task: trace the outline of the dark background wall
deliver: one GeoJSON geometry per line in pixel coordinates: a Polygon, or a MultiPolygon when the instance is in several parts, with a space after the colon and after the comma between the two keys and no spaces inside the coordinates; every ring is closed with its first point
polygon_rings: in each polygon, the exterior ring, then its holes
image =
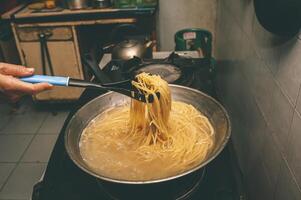
{"type": "Polygon", "coordinates": [[[263,199],[288,200],[301,199],[300,187],[301,183],[301,97],[300,91],[301,77],[301,42],[299,35],[285,39],[277,37],[263,29],[256,18],[252,0],[219,0],[217,14],[216,54],[218,61],[218,78],[219,94],[231,116],[233,128],[232,138],[239,161],[249,198],[258,200],[263,199]]]}

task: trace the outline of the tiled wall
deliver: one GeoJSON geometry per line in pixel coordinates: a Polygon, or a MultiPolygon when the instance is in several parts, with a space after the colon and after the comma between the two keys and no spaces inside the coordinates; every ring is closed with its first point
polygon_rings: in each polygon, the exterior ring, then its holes
{"type": "Polygon", "coordinates": [[[220,97],[230,114],[233,127],[232,138],[242,172],[249,199],[259,200],[263,199],[288,200],[301,199],[301,96],[300,92],[301,76],[301,36],[288,39],[281,39],[264,30],[258,22],[254,12],[253,0],[219,0],[217,15],[216,56],[218,60],[218,74],[217,83],[220,97]]]}

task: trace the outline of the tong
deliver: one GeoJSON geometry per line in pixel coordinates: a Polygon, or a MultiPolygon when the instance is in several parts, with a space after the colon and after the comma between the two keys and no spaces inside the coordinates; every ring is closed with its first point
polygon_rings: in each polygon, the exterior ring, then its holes
{"type": "MultiPolygon", "coordinates": [[[[44,82],[49,83],[53,85],[60,86],[81,87],[89,89],[98,89],[114,91],[125,95],[139,101],[147,103],[152,103],[154,100],[154,96],[152,95],[145,96],[144,94],[140,92],[132,86],[131,80],[127,80],[111,83],[101,84],[93,83],[91,82],[78,79],[74,79],[69,77],[54,76],[40,75],[32,75],[34,76],[23,77],[19,79],[23,81],[30,83],[40,83],[44,82]]],[[[155,94],[159,97],[159,93],[155,94]]]]}

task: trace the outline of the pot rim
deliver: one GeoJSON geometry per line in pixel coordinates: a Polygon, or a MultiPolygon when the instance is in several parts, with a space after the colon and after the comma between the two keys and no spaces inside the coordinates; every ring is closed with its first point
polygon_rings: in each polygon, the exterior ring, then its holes
{"type": "Polygon", "coordinates": [[[177,85],[173,84],[169,84],[169,86],[177,88],[181,88],[193,91],[194,92],[199,93],[210,99],[212,101],[217,104],[218,107],[222,110],[225,117],[228,125],[227,130],[225,136],[225,138],[218,149],[217,150],[210,158],[196,166],[188,170],[175,175],[164,178],[155,179],[151,180],[135,181],[116,179],[104,176],[101,175],[96,173],[92,170],[87,167],[84,166],[76,160],[73,156],[72,150],[68,144],[69,142],[69,135],[71,134],[69,130],[70,126],[70,122],[75,118],[76,114],[77,113],[81,110],[85,108],[85,106],[95,101],[99,98],[109,95],[115,92],[108,92],[97,97],[87,103],[83,106],[75,113],[73,115],[67,125],[65,130],[64,141],[66,151],[71,160],[82,170],[96,178],[115,183],[126,184],[138,185],[141,184],[149,184],[160,183],[176,179],[184,176],[194,172],[204,167],[213,160],[217,157],[224,148],[228,142],[231,135],[231,124],[229,116],[225,108],[216,100],[212,97],[198,90],[184,86],[177,85]]]}

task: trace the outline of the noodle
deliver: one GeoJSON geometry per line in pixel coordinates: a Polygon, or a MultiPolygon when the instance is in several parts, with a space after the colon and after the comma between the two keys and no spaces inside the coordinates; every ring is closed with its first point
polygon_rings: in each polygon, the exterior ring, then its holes
{"type": "Polygon", "coordinates": [[[155,144],[157,140],[162,142],[167,141],[170,136],[168,130],[168,121],[170,113],[171,107],[171,96],[169,88],[167,82],[163,81],[160,77],[155,75],[151,76],[145,73],[141,73],[137,78],[137,82],[133,80],[132,85],[135,87],[141,92],[145,94],[146,96],[153,95],[154,99],[153,103],[144,104],[136,100],[131,100],[130,117],[131,135],[139,134],[139,132],[143,131],[142,138],[143,141],[141,145],[155,144]],[[158,97],[155,93],[160,93],[160,101],[158,97]]]}
{"type": "Polygon", "coordinates": [[[80,142],[80,148],[81,154],[88,165],[101,175],[124,180],[151,180],[171,176],[192,168],[204,161],[212,149],[214,142],[214,130],[207,117],[202,114],[192,106],[183,102],[171,101],[171,94],[167,83],[158,76],[144,73],[137,75],[137,80],[132,82],[132,85],[147,96],[154,95],[154,103],[142,103],[132,99],[130,106],[127,105],[114,108],[106,111],[98,116],[87,126],[82,135],[80,142]],[[160,94],[159,99],[156,94],[158,91],[160,94]]]}

